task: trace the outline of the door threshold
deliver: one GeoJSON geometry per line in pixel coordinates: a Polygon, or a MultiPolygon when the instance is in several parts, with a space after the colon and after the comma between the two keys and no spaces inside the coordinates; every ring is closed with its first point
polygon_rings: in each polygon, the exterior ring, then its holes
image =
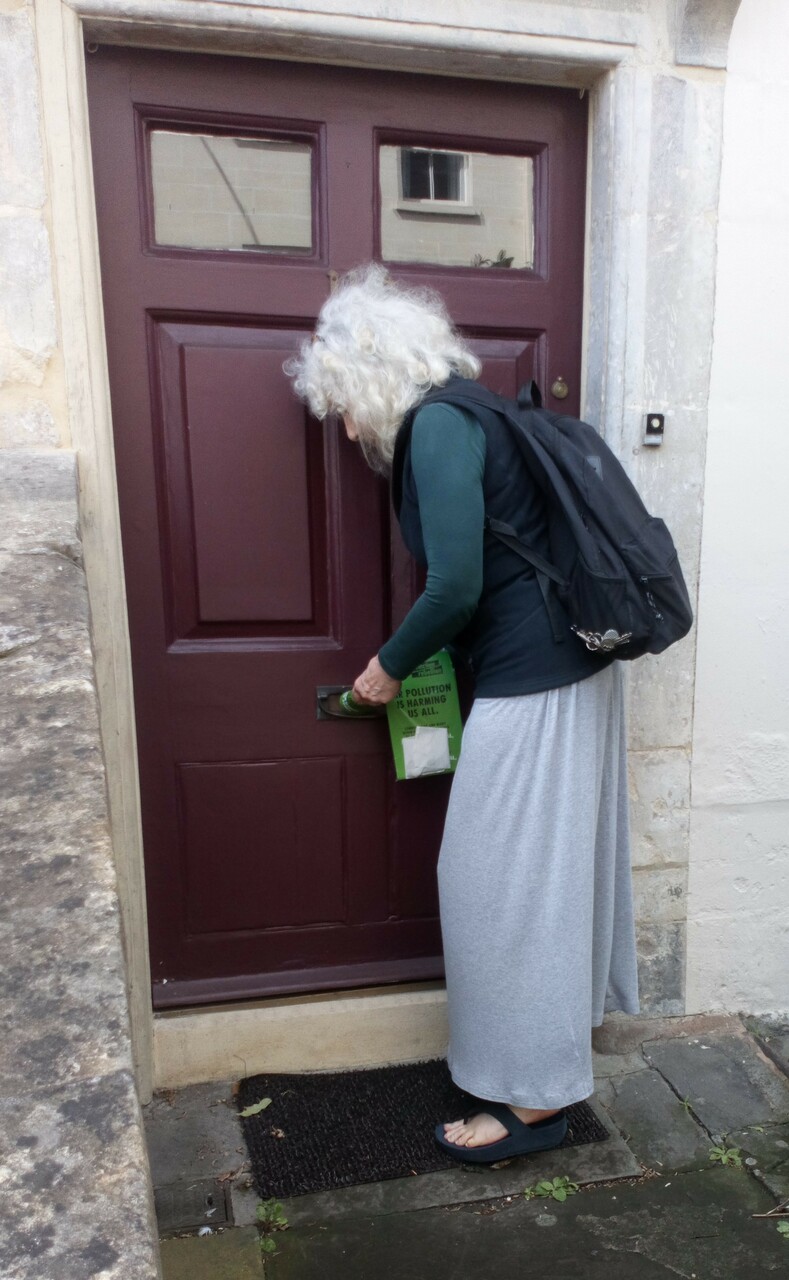
{"type": "Polygon", "coordinates": [[[177,1088],[192,1084],[231,1080],[263,1072],[339,1070],[390,1065],[444,1055],[447,1043],[446,996],[444,982],[420,983],[319,993],[159,1013],[153,1019],[154,1061],[154,1090],[177,1088]]]}

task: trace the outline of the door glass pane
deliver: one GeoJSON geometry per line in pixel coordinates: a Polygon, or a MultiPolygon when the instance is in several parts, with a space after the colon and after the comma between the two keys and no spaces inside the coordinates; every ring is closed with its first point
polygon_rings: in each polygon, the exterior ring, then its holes
{"type": "Polygon", "coordinates": [[[161,245],[281,253],[304,253],[312,251],[312,150],[308,142],[277,139],[233,137],[157,130],[151,133],[151,158],[156,242],[161,245]]]}
{"type": "Polygon", "coordinates": [[[382,257],[389,262],[417,262],[441,265],[488,268],[526,268],[534,266],[534,169],[532,157],[387,145],[380,147],[381,229],[382,257]]]}

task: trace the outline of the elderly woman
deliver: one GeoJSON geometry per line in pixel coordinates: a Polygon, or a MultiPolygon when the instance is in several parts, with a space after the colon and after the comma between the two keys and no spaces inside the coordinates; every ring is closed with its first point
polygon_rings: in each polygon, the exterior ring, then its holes
{"type": "Polygon", "coordinates": [[[442,301],[431,292],[397,287],[377,265],[352,271],[323,306],[314,337],[285,368],[317,418],[340,414],[349,438],[359,444],[372,468],[391,474],[405,546],[427,569],[426,588],[399,627],[354,682],[354,696],[366,704],[385,704],[397,695],[402,679],[443,645],[470,664],[476,693],[453,783],[437,869],[448,1000],[450,1073],[460,1087],[481,1101],[467,1114],[436,1127],[438,1142],[463,1160],[486,1162],[558,1145],[566,1134],[565,1107],[592,1093],[591,1030],[609,1009],[638,1012],[626,786],[626,751],[621,668],[609,657],[590,653],[569,630],[558,644],[532,567],[484,530],[485,513],[514,526],[520,537],[547,555],[545,505],[502,418],[483,408],[473,414],[439,401],[418,408],[426,393],[457,377],[475,379],[481,365],[451,326],[442,301]]]}

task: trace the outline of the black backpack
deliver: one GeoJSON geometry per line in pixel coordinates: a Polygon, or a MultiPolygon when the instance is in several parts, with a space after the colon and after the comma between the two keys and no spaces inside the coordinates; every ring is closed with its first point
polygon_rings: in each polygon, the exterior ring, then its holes
{"type": "Polygon", "coordinates": [[[556,591],[570,619],[572,629],[588,649],[627,660],[662,651],[689,632],[694,616],[672,538],[662,519],[650,516],[624,469],[597,431],[586,422],[545,410],[535,382],[523,387],[515,402],[491,392],[478,383],[456,377],[427,394],[420,404],[442,400],[473,412],[476,406],[495,411],[509,424],[528,469],[546,500],[551,562],[523,542],[511,526],[486,516],[487,530],[534,567],[557,640],[564,639],[566,623],[556,609],[551,591],[556,591]]]}

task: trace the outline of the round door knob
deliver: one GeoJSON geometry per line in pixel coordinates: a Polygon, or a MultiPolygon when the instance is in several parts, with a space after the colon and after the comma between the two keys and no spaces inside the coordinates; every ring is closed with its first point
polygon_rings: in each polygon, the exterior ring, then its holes
{"type": "Polygon", "coordinates": [[[552,396],[557,399],[563,400],[568,396],[569,392],[568,386],[561,374],[553,382],[550,389],[552,396]]]}

